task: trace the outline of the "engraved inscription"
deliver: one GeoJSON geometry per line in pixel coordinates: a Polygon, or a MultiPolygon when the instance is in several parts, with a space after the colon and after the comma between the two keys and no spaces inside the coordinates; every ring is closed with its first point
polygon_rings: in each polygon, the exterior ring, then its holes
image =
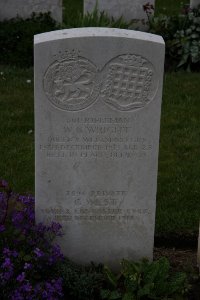
{"type": "Polygon", "coordinates": [[[87,59],[76,55],[74,51],[72,56],[63,59],[55,62],[48,68],[44,77],[44,90],[49,100],[56,106],[62,109],[70,111],[78,111],[83,109],[91,105],[96,99],[98,94],[98,90],[96,82],[96,75],[97,71],[96,66],[87,59]]]}
{"type": "Polygon", "coordinates": [[[74,118],[67,118],[58,135],[49,135],[42,145],[40,143],[39,148],[48,159],[84,159],[95,160],[97,159],[104,160],[147,159],[151,156],[153,149],[153,144],[151,140],[144,137],[139,136],[135,133],[131,135],[136,119],[131,117],[127,118],[96,117],[74,118]]]}
{"type": "Polygon", "coordinates": [[[115,58],[110,61],[105,68],[104,73],[106,74],[105,79],[101,93],[102,93],[103,99],[106,103],[115,108],[122,111],[128,111],[133,110],[144,107],[153,97],[155,93],[154,73],[153,66],[147,60],[140,56],[129,54],[127,55],[122,55],[115,58]]]}
{"type": "Polygon", "coordinates": [[[114,58],[106,64],[102,70],[98,72],[96,66],[86,58],[82,57],[78,51],[73,50],[72,52],[67,51],[62,55],[55,55],[56,61],[49,66],[44,77],[44,90],[49,100],[56,106],[62,109],[70,111],[78,111],[86,108],[93,104],[98,97],[111,107],[121,111],[131,111],[143,107],[147,104],[154,98],[157,88],[158,83],[156,79],[155,72],[151,63],[146,59],[138,55],[130,54],[121,55],[114,58]]]}
{"type": "Polygon", "coordinates": [[[69,222],[111,222],[124,223],[135,222],[135,221],[139,222],[139,216],[147,216],[151,214],[151,210],[149,208],[133,207],[126,207],[125,202],[127,195],[128,191],[118,190],[92,190],[88,191],[84,190],[66,190],[66,198],[68,205],[67,207],[59,206],[51,206],[45,209],[42,209],[42,211],[49,221],[54,220],[62,223],[69,222]]]}

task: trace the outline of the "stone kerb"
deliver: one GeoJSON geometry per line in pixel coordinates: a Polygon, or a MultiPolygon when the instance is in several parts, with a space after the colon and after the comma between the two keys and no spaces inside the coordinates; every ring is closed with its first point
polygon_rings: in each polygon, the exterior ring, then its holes
{"type": "Polygon", "coordinates": [[[79,263],[99,262],[108,264],[117,269],[122,258],[138,260],[144,256],[152,259],[153,251],[156,200],[160,118],[164,59],[164,43],[162,37],[137,31],[102,28],[80,28],[75,29],[56,31],[35,36],[35,142],[36,160],[35,164],[36,210],[37,221],[59,221],[63,226],[64,235],[59,241],[63,251],[71,259],[79,263]]]}

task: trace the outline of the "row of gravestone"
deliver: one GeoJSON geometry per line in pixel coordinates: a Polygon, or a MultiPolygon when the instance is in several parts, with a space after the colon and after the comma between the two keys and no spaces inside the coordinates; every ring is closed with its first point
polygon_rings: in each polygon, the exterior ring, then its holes
{"type": "MultiPolygon", "coordinates": [[[[29,16],[33,12],[39,13],[40,12],[46,12],[50,11],[53,18],[58,22],[62,22],[62,0],[14,0],[0,0],[0,20],[9,19],[18,16],[25,18],[29,16]]],[[[98,11],[104,11],[111,17],[118,18],[123,16],[126,21],[129,21],[133,19],[140,20],[145,20],[147,17],[144,11],[143,6],[148,2],[149,4],[154,6],[155,0],[118,0],[98,0],[98,2],[95,0],[84,0],[84,12],[92,12],[96,4],[98,3],[98,11]]],[[[194,7],[200,4],[200,0],[191,0],[191,7],[194,7]]]]}

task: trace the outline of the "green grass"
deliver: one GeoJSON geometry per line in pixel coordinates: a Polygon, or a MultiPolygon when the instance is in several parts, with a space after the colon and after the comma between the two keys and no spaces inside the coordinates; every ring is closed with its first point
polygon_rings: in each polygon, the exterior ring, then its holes
{"type": "Polygon", "coordinates": [[[200,124],[199,113],[200,109],[199,92],[199,73],[171,73],[173,74],[165,74],[161,125],[159,166],[158,183],[157,230],[157,232],[176,231],[188,231],[197,230],[200,216],[200,182],[199,178],[200,162],[200,124]]]}
{"type": "MultiPolygon", "coordinates": [[[[165,75],[163,99],[161,127],[158,183],[156,233],[183,232],[196,232],[198,228],[198,223],[200,215],[200,182],[199,178],[200,162],[200,157],[199,153],[200,145],[200,126],[199,113],[200,109],[199,92],[199,73],[169,73],[165,75]]],[[[14,68],[2,67],[0,69],[4,74],[0,76],[0,117],[1,123],[0,138],[1,142],[0,153],[0,176],[9,181],[14,190],[21,193],[29,192],[34,194],[34,139],[33,132],[29,132],[34,129],[33,116],[33,78],[32,69],[24,70],[14,68]],[[31,79],[31,83],[27,83],[27,79],[31,79]]]]}
{"type": "Polygon", "coordinates": [[[33,193],[34,189],[34,144],[33,131],[34,127],[33,120],[33,75],[31,69],[25,69],[27,70],[4,67],[0,67],[0,118],[1,122],[0,139],[1,143],[0,152],[0,176],[8,180],[15,191],[22,192],[28,192],[33,193]],[[31,80],[31,83],[27,83],[27,80],[31,80]]]}

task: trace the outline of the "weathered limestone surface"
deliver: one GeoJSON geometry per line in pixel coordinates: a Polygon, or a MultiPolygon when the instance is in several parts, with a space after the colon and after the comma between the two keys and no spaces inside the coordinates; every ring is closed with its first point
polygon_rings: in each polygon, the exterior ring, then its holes
{"type": "Polygon", "coordinates": [[[127,21],[129,21],[133,19],[140,20],[142,19],[147,20],[147,18],[146,14],[143,9],[143,5],[144,5],[148,2],[153,5],[155,4],[155,0],[145,1],[147,0],[98,0],[98,2],[95,0],[84,0],[84,13],[91,12],[94,10],[96,3],[99,11],[104,11],[111,17],[118,18],[122,16],[127,21]]]}
{"type": "Polygon", "coordinates": [[[18,16],[24,18],[28,18],[33,12],[38,13],[42,12],[43,13],[47,12],[51,12],[52,17],[58,22],[62,22],[62,0],[0,0],[0,20],[2,20],[14,18],[18,16]]]}
{"type": "Polygon", "coordinates": [[[161,37],[154,35],[135,31],[99,28],[83,28],[52,32],[35,36],[35,102],[36,200],[36,211],[37,221],[58,221],[63,225],[64,235],[59,241],[65,254],[71,259],[79,263],[103,262],[116,269],[122,257],[136,260],[142,257],[152,258],[153,248],[156,200],[160,118],[164,59],[164,43],[161,37]]]}

